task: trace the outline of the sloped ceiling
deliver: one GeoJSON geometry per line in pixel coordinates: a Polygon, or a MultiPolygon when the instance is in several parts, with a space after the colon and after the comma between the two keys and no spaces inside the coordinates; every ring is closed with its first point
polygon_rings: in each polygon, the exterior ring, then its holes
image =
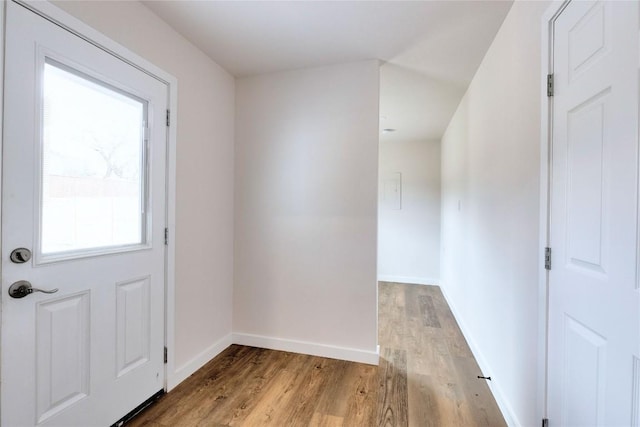
{"type": "Polygon", "coordinates": [[[396,127],[396,132],[381,135],[381,141],[408,139],[436,139],[440,137],[511,5],[511,1],[193,1],[164,1],[143,1],[143,3],[220,65],[237,77],[368,59],[382,60],[381,79],[381,113],[386,119],[381,121],[381,128],[396,127]]]}

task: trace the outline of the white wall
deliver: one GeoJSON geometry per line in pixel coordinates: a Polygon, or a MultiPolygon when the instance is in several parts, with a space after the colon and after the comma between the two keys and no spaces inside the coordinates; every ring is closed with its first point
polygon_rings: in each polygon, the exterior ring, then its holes
{"type": "Polygon", "coordinates": [[[234,78],[206,56],[139,2],[81,1],[57,1],[56,5],[178,78],[178,116],[173,119],[177,130],[176,286],[175,362],[176,372],[169,372],[170,383],[179,380],[210,358],[217,351],[230,342],[233,274],[233,162],[234,124],[234,78]]]}
{"type": "Polygon", "coordinates": [[[441,189],[440,170],[440,141],[384,141],[380,142],[379,169],[379,189],[380,195],[378,231],[378,280],[408,283],[427,284],[438,284],[440,264],[440,193],[441,189]],[[389,174],[401,173],[401,210],[393,209],[383,202],[383,182],[389,174]]]}
{"type": "Polygon", "coordinates": [[[233,330],[236,342],[370,362],[376,362],[377,323],[376,245],[379,71],[377,60],[285,72],[240,79],[236,81],[235,254],[235,273],[233,330]]]}
{"type": "Polygon", "coordinates": [[[472,82],[443,138],[442,147],[442,286],[486,375],[493,379],[489,384],[511,425],[539,426],[541,414],[536,413],[537,386],[538,292],[540,163],[541,17],[550,3],[516,1],[472,82]]]}

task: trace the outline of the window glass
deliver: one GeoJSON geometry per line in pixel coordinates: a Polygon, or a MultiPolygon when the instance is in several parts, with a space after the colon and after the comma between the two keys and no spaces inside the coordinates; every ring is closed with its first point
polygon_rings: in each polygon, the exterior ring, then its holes
{"type": "Polygon", "coordinates": [[[145,135],[147,107],[146,102],[48,59],[44,69],[43,96],[41,233],[41,251],[43,255],[140,244],[146,242],[145,147],[145,135]]]}

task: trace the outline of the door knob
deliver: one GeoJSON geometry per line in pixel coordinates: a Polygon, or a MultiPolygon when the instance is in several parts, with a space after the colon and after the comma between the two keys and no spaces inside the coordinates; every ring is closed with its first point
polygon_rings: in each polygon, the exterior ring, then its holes
{"type": "Polygon", "coordinates": [[[24,280],[20,280],[12,284],[9,288],[8,292],[11,297],[16,298],[22,298],[32,293],[37,292],[41,292],[49,294],[53,293],[58,292],[58,288],[50,290],[46,290],[35,288],[33,288],[30,282],[24,280]]]}

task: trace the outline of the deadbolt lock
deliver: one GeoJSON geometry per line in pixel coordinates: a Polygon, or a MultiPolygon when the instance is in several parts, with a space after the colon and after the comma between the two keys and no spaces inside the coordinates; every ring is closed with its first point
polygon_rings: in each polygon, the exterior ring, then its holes
{"type": "Polygon", "coordinates": [[[30,250],[26,248],[17,248],[12,251],[10,255],[10,259],[13,263],[20,264],[28,262],[31,258],[31,254],[32,255],[30,250]]]}

